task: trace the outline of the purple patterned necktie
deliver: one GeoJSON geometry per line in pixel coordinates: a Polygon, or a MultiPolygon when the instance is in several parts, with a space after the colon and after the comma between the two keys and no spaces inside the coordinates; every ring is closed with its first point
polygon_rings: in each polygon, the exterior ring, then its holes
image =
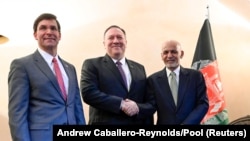
{"type": "Polygon", "coordinates": [[[122,75],[122,76],[124,83],[126,86],[127,88],[127,83],[126,76],[123,69],[122,68],[122,63],[119,61],[116,62],[116,63],[121,75],[122,75]]]}

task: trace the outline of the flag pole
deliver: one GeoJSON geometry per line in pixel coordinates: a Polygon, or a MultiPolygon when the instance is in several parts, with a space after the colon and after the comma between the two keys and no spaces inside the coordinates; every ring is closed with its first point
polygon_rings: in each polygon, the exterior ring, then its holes
{"type": "Polygon", "coordinates": [[[209,6],[208,4],[207,7],[207,15],[206,15],[208,20],[210,20],[210,19],[209,6]]]}

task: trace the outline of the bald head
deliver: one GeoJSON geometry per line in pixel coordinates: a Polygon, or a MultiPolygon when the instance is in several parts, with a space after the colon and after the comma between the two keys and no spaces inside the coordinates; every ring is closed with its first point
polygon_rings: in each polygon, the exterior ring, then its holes
{"type": "Polygon", "coordinates": [[[183,50],[181,49],[181,45],[178,41],[174,40],[168,40],[164,42],[163,41],[162,47],[162,51],[166,50],[164,49],[166,48],[170,48],[174,47],[179,51],[183,50]]]}

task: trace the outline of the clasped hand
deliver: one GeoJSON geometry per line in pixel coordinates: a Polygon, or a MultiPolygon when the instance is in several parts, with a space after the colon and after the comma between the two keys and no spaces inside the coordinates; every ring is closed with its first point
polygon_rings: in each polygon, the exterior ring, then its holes
{"type": "Polygon", "coordinates": [[[121,106],[121,110],[126,114],[129,116],[133,116],[139,113],[139,108],[135,102],[129,99],[124,99],[126,100],[122,100],[121,106]]]}

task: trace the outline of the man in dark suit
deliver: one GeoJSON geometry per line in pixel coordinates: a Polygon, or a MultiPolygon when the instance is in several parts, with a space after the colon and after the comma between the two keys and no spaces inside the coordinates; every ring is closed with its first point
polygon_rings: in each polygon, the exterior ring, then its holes
{"type": "Polygon", "coordinates": [[[157,125],[174,124],[181,125],[192,124],[200,124],[200,123],[207,112],[209,107],[207,95],[206,90],[206,86],[204,78],[201,72],[191,69],[185,68],[180,65],[180,59],[182,59],[184,55],[184,51],[183,51],[179,42],[174,40],[170,40],[163,43],[161,55],[162,59],[165,65],[164,69],[157,72],[153,74],[148,77],[148,93],[151,95],[155,95],[157,108],[157,125]],[[173,81],[177,81],[177,91],[175,99],[170,87],[171,80],[169,80],[170,74],[171,72],[175,72],[176,76],[173,81]]]}
{"type": "Polygon", "coordinates": [[[9,125],[13,141],[52,141],[53,125],[60,125],[77,124],[86,125],[85,120],[77,77],[75,67],[71,64],[60,58],[57,53],[57,45],[61,38],[60,25],[55,15],[47,13],[44,13],[37,18],[34,23],[34,37],[38,42],[39,47],[34,53],[24,57],[13,60],[10,66],[8,81],[9,95],[9,125]],[[55,57],[58,61],[61,72],[66,93],[66,99],[63,98],[61,90],[54,71],[52,60],[55,57]]]}
{"type": "Polygon", "coordinates": [[[100,57],[88,59],[85,60],[82,66],[80,86],[83,100],[90,105],[89,114],[89,125],[123,125],[146,124],[153,124],[153,115],[155,111],[154,104],[154,99],[152,95],[146,95],[146,74],[144,66],[134,61],[130,60],[125,57],[125,52],[127,43],[125,31],[121,27],[114,25],[112,25],[105,30],[104,35],[104,39],[103,43],[106,50],[106,55],[100,57]],[[115,64],[118,60],[122,65],[122,69],[126,75],[123,81],[123,75],[119,72],[118,65],[115,64]]]}

